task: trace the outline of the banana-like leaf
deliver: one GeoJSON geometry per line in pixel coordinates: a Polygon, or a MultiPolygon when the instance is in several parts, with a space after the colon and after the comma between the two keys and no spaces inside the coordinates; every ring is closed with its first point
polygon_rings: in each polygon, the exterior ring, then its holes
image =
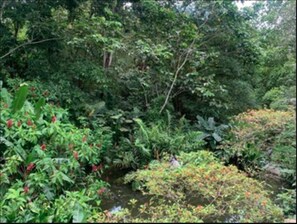
{"type": "Polygon", "coordinates": [[[38,102],[36,103],[34,108],[35,114],[35,119],[38,120],[41,114],[42,108],[45,104],[45,100],[44,98],[40,98],[38,102]]]}
{"type": "Polygon", "coordinates": [[[208,121],[209,130],[214,130],[215,128],[215,122],[213,117],[210,117],[209,116],[208,121]]]}
{"type": "Polygon", "coordinates": [[[28,92],[28,84],[24,83],[22,85],[21,83],[19,90],[18,90],[12,103],[12,113],[14,113],[20,110],[23,106],[25,102],[28,92]]]}
{"type": "Polygon", "coordinates": [[[223,141],[222,140],[222,139],[217,133],[213,133],[212,135],[217,142],[223,141]]]}

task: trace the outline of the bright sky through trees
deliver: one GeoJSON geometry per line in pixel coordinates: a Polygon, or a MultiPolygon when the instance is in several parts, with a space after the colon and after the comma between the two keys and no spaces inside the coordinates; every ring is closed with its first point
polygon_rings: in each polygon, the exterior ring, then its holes
{"type": "Polygon", "coordinates": [[[245,1],[242,3],[241,1],[237,2],[236,3],[236,4],[238,7],[240,9],[244,7],[251,6],[258,1],[250,0],[252,1],[245,1]]]}

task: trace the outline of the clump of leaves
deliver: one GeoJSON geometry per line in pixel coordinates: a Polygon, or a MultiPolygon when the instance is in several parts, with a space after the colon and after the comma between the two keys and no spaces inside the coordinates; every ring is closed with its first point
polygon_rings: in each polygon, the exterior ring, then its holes
{"type": "Polygon", "coordinates": [[[202,134],[201,139],[205,140],[213,150],[216,149],[217,144],[221,143],[223,140],[222,136],[224,131],[229,128],[229,126],[224,124],[217,125],[213,117],[209,117],[208,120],[202,119],[204,118],[198,115],[197,114],[198,125],[197,123],[198,130],[202,131],[203,132],[203,136],[202,134]]]}

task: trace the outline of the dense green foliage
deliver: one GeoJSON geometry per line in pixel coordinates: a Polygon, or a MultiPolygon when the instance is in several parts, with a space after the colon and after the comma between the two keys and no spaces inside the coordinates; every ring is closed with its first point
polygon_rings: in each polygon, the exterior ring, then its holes
{"type": "Polygon", "coordinates": [[[238,0],[195,1],[191,0],[178,1],[132,0],[0,0],[0,90],[1,98],[0,138],[1,222],[134,221],[162,221],[167,222],[186,221],[205,222],[212,218],[218,221],[225,217],[236,216],[240,221],[255,222],[268,222],[281,221],[282,213],[287,217],[294,217],[296,205],[296,189],[285,189],[275,198],[279,208],[270,199],[262,185],[258,181],[246,178],[244,172],[253,177],[272,166],[277,167],[281,178],[296,188],[296,118],[296,2],[292,0],[281,0],[259,1],[249,7],[238,8],[238,0]],[[128,208],[112,216],[107,212],[103,213],[100,205],[109,184],[100,177],[110,168],[136,172],[131,180],[139,178],[139,182],[133,182],[133,188],[146,190],[163,198],[141,208],[146,215],[136,219],[128,208]],[[198,194],[212,205],[202,209],[186,200],[192,194],[198,194]],[[182,160],[181,169],[169,170],[169,155],[175,155],[182,160]],[[226,184],[220,191],[226,194],[226,198],[215,197],[223,178],[226,184]],[[254,186],[253,196],[246,197],[244,184],[254,186]],[[265,206],[257,211],[253,210],[259,200],[256,195],[265,200],[265,206]],[[203,180],[210,172],[214,181],[203,180]],[[237,169],[229,164],[235,165],[243,171],[238,173],[237,169]],[[220,176],[223,169],[227,176],[220,176]]]}

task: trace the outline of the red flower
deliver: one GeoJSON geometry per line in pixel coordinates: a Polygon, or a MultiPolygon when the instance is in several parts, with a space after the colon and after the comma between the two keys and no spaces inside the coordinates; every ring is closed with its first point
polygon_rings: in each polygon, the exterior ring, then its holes
{"type": "Polygon", "coordinates": [[[105,188],[101,188],[97,191],[98,195],[102,195],[105,191],[105,188]]]}
{"type": "Polygon", "coordinates": [[[20,127],[21,125],[21,121],[18,121],[17,126],[20,127]]]}
{"type": "Polygon", "coordinates": [[[56,116],[52,116],[52,120],[51,118],[52,123],[55,123],[57,119],[56,120],[56,116]]]}
{"type": "Polygon", "coordinates": [[[103,165],[101,164],[97,166],[96,165],[92,165],[92,172],[95,172],[101,170],[103,165]]]}
{"type": "Polygon", "coordinates": [[[74,151],[73,154],[74,157],[77,161],[78,159],[78,152],[74,151]]]}
{"type": "Polygon", "coordinates": [[[7,121],[7,127],[10,128],[13,126],[13,121],[14,120],[10,119],[8,120],[7,121]]]}
{"type": "Polygon", "coordinates": [[[83,135],[82,142],[86,142],[87,139],[85,135],[84,137],[83,135]]]}
{"type": "Polygon", "coordinates": [[[29,188],[30,187],[26,186],[23,188],[24,192],[24,193],[28,193],[29,192],[29,188]]]}
{"type": "Polygon", "coordinates": [[[29,126],[33,125],[32,121],[29,119],[27,122],[28,127],[29,126]]]}
{"type": "Polygon", "coordinates": [[[27,171],[30,172],[35,166],[35,164],[31,162],[27,167],[27,171]]]}
{"type": "Polygon", "coordinates": [[[95,165],[92,165],[92,172],[96,172],[98,169],[99,168],[95,165]]]}
{"type": "Polygon", "coordinates": [[[42,143],[41,148],[44,152],[46,148],[46,146],[47,145],[43,144],[42,143]]]}

